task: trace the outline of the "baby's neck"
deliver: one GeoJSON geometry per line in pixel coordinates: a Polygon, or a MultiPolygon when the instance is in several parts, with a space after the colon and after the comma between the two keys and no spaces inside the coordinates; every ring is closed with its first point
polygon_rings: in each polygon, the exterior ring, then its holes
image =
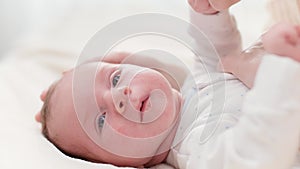
{"type": "Polygon", "coordinates": [[[150,167],[158,164],[166,160],[166,158],[167,158],[171,148],[172,148],[172,144],[175,137],[179,122],[179,120],[178,119],[176,123],[173,127],[169,134],[164,141],[160,146],[157,151],[158,152],[163,152],[163,153],[153,156],[151,160],[146,164],[143,166],[147,167],[150,167]],[[166,148],[167,147],[169,148],[166,148]],[[166,150],[168,151],[165,151],[166,150]]]}
{"type": "Polygon", "coordinates": [[[173,124],[171,130],[166,138],[159,147],[157,151],[158,152],[163,152],[159,154],[152,157],[152,159],[146,164],[143,166],[148,167],[153,166],[162,162],[165,161],[168,156],[169,153],[171,148],[172,148],[174,139],[175,138],[180,119],[179,116],[179,115],[181,111],[181,99],[177,99],[175,102],[177,103],[174,105],[178,106],[175,108],[177,118],[176,116],[175,120],[176,119],[173,124]]]}

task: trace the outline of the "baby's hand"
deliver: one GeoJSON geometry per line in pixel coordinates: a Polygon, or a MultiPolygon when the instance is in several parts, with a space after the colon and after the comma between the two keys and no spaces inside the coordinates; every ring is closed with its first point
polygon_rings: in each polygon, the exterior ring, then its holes
{"type": "Polygon", "coordinates": [[[267,52],[275,54],[281,56],[289,57],[299,62],[300,62],[300,25],[294,25],[286,23],[279,23],[272,27],[268,32],[263,35],[262,39],[264,47],[267,52]]]}
{"type": "Polygon", "coordinates": [[[232,5],[240,1],[241,0],[188,0],[189,3],[192,8],[197,12],[205,14],[214,14],[220,11],[227,9],[232,5]]]}

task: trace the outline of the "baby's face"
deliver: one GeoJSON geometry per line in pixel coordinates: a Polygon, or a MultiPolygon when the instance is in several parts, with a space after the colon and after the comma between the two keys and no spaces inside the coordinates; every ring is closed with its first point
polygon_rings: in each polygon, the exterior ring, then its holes
{"type": "Polygon", "coordinates": [[[74,70],[65,73],[61,80],[57,85],[51,99],[51,112],[47,120],[47,125],[49,137],[64,150],[70,153],[86,157],[93,161],[110,163],[118,165],[135,166],[146,164],[153,160],[160,162],[165,158],[166,152],[170,146],[175,133],[177,120],[180,109],[181,101],[181,97],[178,91],[174,90],[166,78],[159,72],[151,69],[127,64],[125,65],[100,62],[90,62],[82,65],[76,68],[76,73],[89,74],[96,72],[94,79],[94,88],[92,93],[87,91],[84,79],[80,82],[80,89],[73,90],[72,86],[74,70]],[[74,102],[74,92],[79,92],[80,102],[74,102]],[[92,105],[95,100],[96,106],[92,105]],[[160,156],[155,156],[162,153],[164,153],[160,156]]]}

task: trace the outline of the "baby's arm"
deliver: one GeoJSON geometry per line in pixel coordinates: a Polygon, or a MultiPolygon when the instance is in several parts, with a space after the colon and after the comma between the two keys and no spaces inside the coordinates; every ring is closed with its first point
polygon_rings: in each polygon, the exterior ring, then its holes
{"type": "MultiPolygon", "coordinates": [[[[265,38],[273,37],[281,42],[286,42],[277,38],[287,37],[285,36],[278,36],[273,34],[274,28],[265,34],[262,41],[264,44],[260,43],[243,53],[239,61],[241,65],[239,73],[243,72],[245,77],[247,77],[247,71],[255,71],[255,74],[251,76],[252,80],[251,85],[255,79],[254,88],[250,91],[245,100],[242,108],[243,116],[239,119],[238,123],[230,128],[225,119],[219,122],[219,128],[223,128],[223,133],[215,133],[216,136],[203,145],[193,145],[192,141],[185,144],[191,144],[191,147],[200,147],[194,151],[195,156],[189,160],[188,165],[192,166],[197,165],[203,168],[238,168],[257,169],[270,168],[274,169],[289,168],[293,165],[299,147],[300,119],[300,109],[299,105],[300,99],[300,81],[298,77],[300,73],[300,64],[291,60],[265,53],[261,46],[272,45],[265,38]]],[[[238,58],[234,55],[232,62],[230,62],[231,66],[235,65],[238,58]]],[[[267,48],[269,53],[277,53],[267,48]]],[[[287,58],[294,56],[286,53],[287,58]]],[[[279,47],[290,44],[282,43],[279,47]]],[[[202,135],[200,126],[198,132],[202,135]]]]}
{"type": "MultiPolygon", "coordinates": [[[[267,56],[262,59],[261,67],[258,71],[256,81],[253,88],[246,97],[242,108],[243,116],[239,119],[237,123],[230,128],[230,117],[225,114],[222,120],[218,122],[219,130],[214,133],[215,136],[203,144],[199,144],[194,140],[201,138],[202,132],[205,125],[194,130],[189,139],[182,144],[188,146],[186,154],[193,154],[189,160],[186,168],[193,168],[193,166],[204,169],[226,168],[261,169],[270,168],[274,169],[289,168],[293,165],[298,150],[300,127],[300,109],[299,105],[300,99],[300,81],[298,77],[300,73],[300,64],[288,59],[280,57],[267,56]]],[[[210,126],[210,123],[205,124],[210,126]]]]}
{"type": "MultiPolygon", "coordinates": [[[[237,28],[234,17],[229,14],[228,10],[221,11],[210,15],[198,13],[194,10],[190,10],[190,16],[192,25],[190,26],[189,33],[194,39],[196,43],[193,47],[197,56],[196,59],[196,64],[202,64],[197,67],[202,67],[203,65],[208,69],[213,72],[217,72],[217,66],[219,61],[219,57],[222,57],[231,54],[237,53],[241,53],[241,39],[240,34],[237,28]]],[[[198,6],[203,5],[205,0],[195,0],[195,2],[199,1],[197,4],[198,6]]],[[[197,6],[192,6],[191,1],[190,3],[193,9],[197,9],[197,6]]]]}
{"type": "Polygon", "coordinates": [[[227,55],[226,57],[222,57],[220,60],[219,66],[219,70],[224,72],[233,74],[236,77],[245,84],[248,88],[252,88],[253,86],[254,80],[256,76],[256,73],[260,64],[262,58],[266,53],[266,52],[263,47],[261,40],[253,45],[249,48],[245,50],[241,53],[227,55]]]}
{"type": "Polygon", "coordinates": [[[275,54],[280,56],[289,57],[295,60],[300,61],[300,26],[297,26],[285,23],[281,23],[274,26],[266,33],[262,37],[262,41],[258,43],[246,50],[240,54],[236,55],[229,55],[225,57],[221,58],[220,69],[223,69],[223,71],[234,74],[238,78],[246,85],[250,88],[252,88],[254,80],[255,79],[257,70],[260,64],[262,58],[266,53],[270,53],[275,54]]]}

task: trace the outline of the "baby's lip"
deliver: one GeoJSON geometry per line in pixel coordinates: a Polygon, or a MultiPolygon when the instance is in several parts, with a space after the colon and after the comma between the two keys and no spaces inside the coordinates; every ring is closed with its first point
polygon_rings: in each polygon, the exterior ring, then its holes
{"type": "Polygon", "coordinates": [[[149,96],[148,96],[140,102],[140,107],[139,105],[140,109],[139,107],[140,112],[145,112],[145,111],[147,107],[147,105],[149,101],[149,96]]]}
{"type": "Polygon", "coordinates": [[[130,103],[136,111],[141,112],[143,112],[141,111],[145,108],[146,104],[145,104],[148,99],[149,99],[150,95],[148,94],[143,94],[141,95],[136,98],[134,96],[130,98],[129,103],[130,101],[130,103]]]}

